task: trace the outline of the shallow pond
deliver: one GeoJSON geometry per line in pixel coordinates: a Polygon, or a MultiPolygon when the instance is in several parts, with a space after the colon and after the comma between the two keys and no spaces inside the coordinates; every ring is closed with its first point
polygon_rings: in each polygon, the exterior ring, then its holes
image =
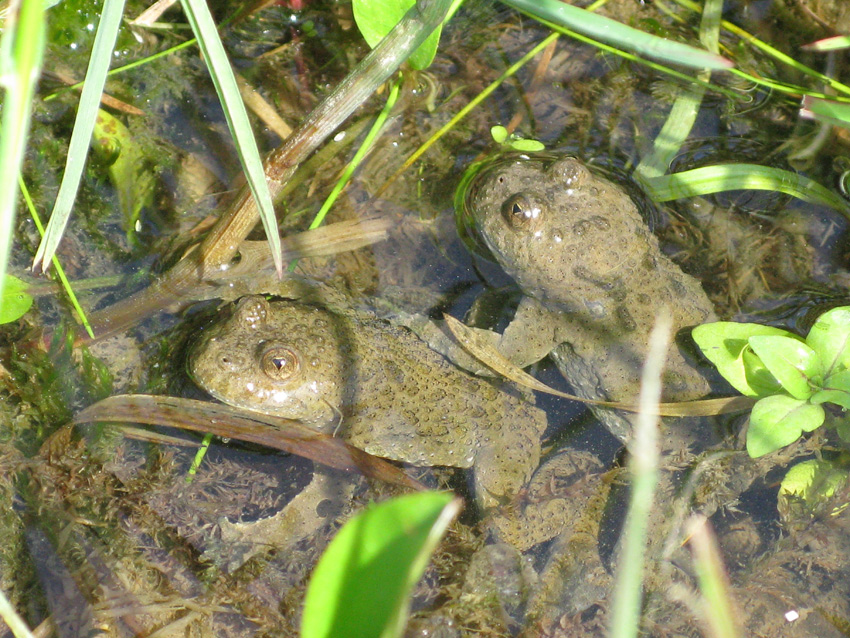
{"type": "MultiPolygon", "coordinates": [[[[1,585],[32,625],[51,621],[59,634],[296,635],[303,592],[311,567],[342,522],[366,503],[401,489],[322,467],[284,453],[217,439],[190,483],[185,479],[199,438],[153,427],[146,442],[113,426],[62,427],[72,414],[106,395],[138,392],[204,398],[185,373],[185,358],[222,305],[248,294],[288,295],[294,289],[267,272],[217,283],[125,331],[80,348],[61,336],[73,313],[44,283],[35,307],[19,324],[3,328],[2,499],[1,585]],[[54,336],[47,355],[36,345],[44,331],[54,336]]],[[[841,213],[771,192],[741,191],[665,205],[652,205],[628,176],[651,149],[682,84],[662,73],[563,37],[507,80],[397,179],[393,175],[411,152],[549,33],[545,28],[498,5],[470,1],[446,28],[435,63],[425,72],[404,71],[400,97],[380,138],[328,219],[389,219],[387,239],[352,252],[298,262],[297,275],[327,283],[357,306],[387,317],[452,314],[480,327],[503,331],[521,302],[522,292],[498,264],[470,251],[457,232],[452,200],[465,169],[495,150],[489,127],[500,123],[560,154],[575,155],[631,192],[659,238],[661,253],[700,281],[718,317],[754,320],[804,332],[822,308],[847,303],[846,222],[841,213]]],[[[394,446],[373,446],[381,455],[415,462],[404,469],[429,486],[453,488],[467,498],[468,508],[450,531],[415,593],[409,635],[604,635],[626,496],[622,444],[594,414],[574,402],[539,394],[535,402],[549,421],[541,440],[528,445],[545,463],[529,485],[494,494],[517,499],[501,508],[481,497],[468,473],[398,455],[394,446]]],[[[661,490],[654,522],[643,629],[650,635],[697,635],[704,631],[688,551],[670,546],[682,529],[666,523],[695,505],[715,526],[731,581],[732,598],[747,634],[770,636],[841,636],[850,625],[846,487],[813,510],[777,500],[777,486],[790,464],[819,456],[842,461],[846,444],[821,431],[760,463],[742,453],[743,416],[705,424],[692,419],[665,422],[661,490]]],[[[136,158],[128,175],[109,177],[109,158],[93,161],[84,179],[74,221],[59,254],[71,280],[83,282],[85,308],[106,308],[170,266],[206,230],[208,216],[239,187],[239,167],[211,86],[194,49],[187,49],[110,79],[107,91],[144,112],[123,115],[136,158]],[[127,198],[143,202],[138,218],[127,198]]],[[[317,2],[293,9],[284,3],[260,10],[223,33],[239,73],[293,125],[365,54],[347,4],[317,2]]],[[[798,168],[833,189],[846,162],[846,135],[797,120],[797,101],[719,73],[713,77],[727,93],[707,92],[687,143],[672,165],[676,172],[726,161],[798,168]]],[[[305,229],[386,97],[381,90],[302,169],[279,207],[284,235],[305,229]]],[[[791,1],[726,3],[724,18],[798,57],[800,45],[823,34],[812,9],[841,29],[841,10],[826,3],[804,10],[791,1]]],[[[74,93],[39,102],[24,176],[41,211],[52,205],[73,120],[74,93]]],[[[93,8],[67,1],[54,10],[47,70],[79,78],[84,72],[93,8]]],[[[655,2],[611,1],[602,11],[623,22],[689,40],[699,16],[655,2]]],[[[722,30],[721,41],[742,68],[753,75],[803,83],[802,79],[722,30]]],[[[120,37],[115,65],[139,59],[179,41],[169,31],[127,31],[120,37]]],[[[24,273],[38,240],[32,223],[22,212],[11,270],[24,273]]],[[[612,237],[584,248],[593,264],[627,245],[612,237]]],[[[531,370],[547,383],[569,391],[556,366],[544,359],[531,370]]],[[[255,120],[261,147],[268,152],[281,142],[269,124],[255,120]]],[[[827,63],[806,53],[815,69],[827,63]]],[[[42,98],[55,90],[45,79],[42,98]]],[[[716,392],[733,392],[714,379],[716,392]]]]}

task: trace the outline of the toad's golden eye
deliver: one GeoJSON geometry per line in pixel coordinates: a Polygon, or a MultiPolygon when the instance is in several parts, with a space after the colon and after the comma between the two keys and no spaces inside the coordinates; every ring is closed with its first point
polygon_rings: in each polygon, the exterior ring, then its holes
{"type": "Polygon", "coordinates": [[[286,381],[298,372],[300,368],[300,361],[298,355],[291,349],[281,346],[270,346],[263,354],[261,360],[261,367],[263,372],[271,379],[277,381],[286,381]]]}
{"type": "Polygon", "coordinates": [[[513,229],[518,230],[527,230],[534,226],[536,221],[541,216],[541,208],[528,197],[522,194],[515,194],[506,200],[502,207],[502,213],[504,218],[513,229]]]}

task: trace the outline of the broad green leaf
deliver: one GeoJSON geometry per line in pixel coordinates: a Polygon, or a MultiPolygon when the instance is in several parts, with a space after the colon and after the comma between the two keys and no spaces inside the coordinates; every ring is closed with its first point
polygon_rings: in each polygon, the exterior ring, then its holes
{"type": "Polygon", "coordinates": [[[46,269],[56,251],[69,220],[77,194],[91,139],[110,62],[120,26],[125,0],[105,0],[96,33],[70,141],[65,169],[49,221],[35,257],[33,267],[46,269]]]}
{"type": "Polygon", "coordinates": [[[301,629],[301,638],[370,638],[400,636],[403,630],[410,593],[446,528],[460,510],[460,500],[445,492],[424,492],[397,498],[369,507],[346,523],[328,547],[314,570],[307,591],[301,629]]]}
{"type": "Polygon", "coordinates": [[[850,369],[850,307],[846,306],[832,309],[821,315],[814,323],[806,339],[806,343],[818,354],[823,366],[824,374],[828,376],[839,371],[850,369]]]}
{"type": "Polygon", "coordinates": [[[823,382],[823,369],[817,353],[810,347],[796,338],[766,335],[768,336],[754,336],[749,339],[749,343],[755,353],[787,392],[797,399],[808,399],[823,382]]]}
{"type": "Polygon", "coordinates": [[[793,333],[773,327],[749,323],[725,322],[717,322],[700,325],[694,328],[692,332],[693,338],[704,354],[715,366],[723,377],[737,390],[747,396],[763,396],[779,391],[780,386],[755,355],[748,348],[748,338],[758,335],[768,335],[794,337],[793,333]]]}
{"type": "Polygon", "coordinates": [[[824,381],[822,389],[811,396],[809,400],[811,403],[818,404],[826,402],[834,403],[841,406],[846,409],[850,410],[850,370],[844,370],[830,376],[824,381]]]}
{"type": "Polygon", "coordinates": [[[27,284],[21,280],[10,275],[5,275],[5,279],[0,298],[0,324],[9,323],[18,319],[22,316],[29,310],[33,303],[33,297],[27,293],[27,284]]]}
{"type": "MultiPolygon", "coordinates": [[[[393,27],[399,22],[406,12],[416,4],[416,0],[353,0],[352,7],[355,21],[361,33],[369,46],[373,47],[390,32],[393,27]]],[[[438,26],[431,34],[414,52],[408,60],[413,68],[421,70],[427,68],[434,59],[439,42],[442,26],[438,26]]]]}
{"type": "Polygon", "coordinates": [[[502,0],[503,3],[540,18],[574,30],[582,34],[655,59],[700,69],[724,70],[734,66],[731,61],[705,50],[649,34],[616,21],[583,9],[555,0],[502,0]]]}
{"type": "Polygon", "coordinates": [[[672,174],[649,178],[642,182],[651,198],[657,201],[667,201],[732,190],[767,190],[781,192],[811,203],[826,205],[840,211],[846,216],[850,215],[850,205],[837,194],[807,177],[785,170],[759,165],[739,163],[706,166],[672,174]]]}
{"type": "Polygon", "coordinates": [[[803,431],[812,431],[821,425],[826,417],[822,407],[784,395],[775,395],[758,400],[751,413],[746,445],[748,453],[753,459],[780,449],[794,442],[801,436],[803,431]]]}

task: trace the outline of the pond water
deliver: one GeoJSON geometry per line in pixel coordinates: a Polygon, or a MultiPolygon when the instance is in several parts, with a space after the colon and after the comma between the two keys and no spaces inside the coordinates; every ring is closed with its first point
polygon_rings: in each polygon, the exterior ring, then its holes
{"type": "MultiPolygon", "coordinates": [[[[185,372],[186,355],[223,305],[249,293],[285,296],[293,290],[268,272],[228,281],[82,349],[61,337],[73,314],[51,289],[19,324],[3,327],[3,506],[0,575],[5,592],[33,626],[50,619],[59,634],[295,635],[309,570],[342,522],[367,502],[401,492],[399,488],[321,468],[297,457],[231,441],[216,441],[191,482],[185,480],[198,438],[140,441],[113,427],[63,427],[71,414],[108,395],[138,392],[204,398],[185,372]],[[35,344],[42,330],[54,336],[47,354],[35,344]]],[[[550,32],[500,5],[469,1],[444,32],[437,59],[426,72],[405,71],[399,100],[379,140],[330,214],[329,221],[377,217],[390,221],[387,239],[353,252],[298,262],[297,275],[322,282],[382,316],[451,314],[479,327],[504,331],[521,303],[522,292],[499,264],[470,251],[456,230],[453,198],[466,168],[495,151],[489,128],[499,123],[559,154],[578,157],[631,192],[660,240],[659,256],[699,280],[718,318],[763,322],[804,333],[823,308],[847,303],[846,217],[833,210],[771,192],[738,191],[662,205],[650,203],[628,176],[649,152],[683,84],[662,73],[563,37],[501,85],[397,179],[393,175],[414,150],[550,32]]],[[[627,492],[622,444],[609,424],[576,402],[539,394],[535,400],[548,423],[542,438],[542,468],[507,508],[475,500],[476,484],[466,471],[405,465],[405,470],[430,486],[452,488],[467,498],[468,508],[449,532],[415,594],[408,636],[514,635],[541,636],[605,635],[627,492]]],[[[846,446],[832,431],[820,431],[764,460],[750,460],[743,451],[744,416],[665,421],[660,496],[652,518],[644,630],[649,635],[705,635],[693,568],[676,518],[692,507],[711,518],[729,574],[731,597],[745,634],[764,636],[842,636],[850,625],[846,487],[811,506],[777,498],[778,484],[791,464],[821,457],[845,468],[846,446]]],[[[108,160],[95,159],[88,170],[60,258],[71,279],[82,283],[86,309],[105,309],[172,265],[209,225],[205,220],[239,187],[239,165],[213,90],[195,50],[190,48],[114,77],[106,90],[144,113],[118,115],[129,130],[121,151],[134,153],[129,173],[109,175],[108,160]],[[137,219],[128,200],[144,203],[137,219]]],[[[237,70],[290,124],[295,124],[365,55],[347,3],[313,2],[304,7],[278,3],[241,20],[223,34],[237,70]]],[[[713,75],[726,94],[709,91],[672,171],[732,161],[796,169],[835,190],[846,161],[846,134],[798,120],[798,101],[724,74],[713,75]]],[[[386,98],[382,89],[301,169],[279,207],[284,236],[305,229],[386,98]]],[[[843,4],[766,1],[725,3],[724,18],[798,58],[800,45],[827,33],[811,12],[842,31],[843,4]]],[[[74,93],[61,93],[57,100],[39,101],[24,177],[41,210],[50,210],[58,185],[75,105],[74,93]]],[[[95,6],[67,1],[53,10],[47,70],[78,78],[84,73],[95,6]]],[[[637,27],[692,41],[698,15],[665,4],[612,0],[601,12],[637,27]]],[[[721,42],[742,69],[757,76],[818,87],[722,30],[721,42]]],[[[127,29],[120,36],[115,66],[149,55],[179,41],[172,32],[127,29]]],[[[23,274],[38,242],[33,223],[21,213],[12,274],[23,274]]],[[[579,249],[595,265],[608,254],[627,256],[632,240],[611,235],[579,249]]],[[[531,368],[535,376],[560,389],[572,390],[554,364],[545,359],[531,368]]],[[[254,120],[261,147],[267,152],[281,143],[268,124],[254,120]]],[[[651,323],[658,298],[645,300],[639,325],[651,323]]],[[[829,62],[815,53],[803,60],[819,70],[829,62]]],[[[390,371],[372,376],[398,392],[390,371]]],[[[410,461],[387,442],[380,454],[410,461]]],[[[52,92],[51,79],[42,81],[42,98],[52,92]]],[[[716,393],[733,391],[714,379],[716,393]]],[[[585,377],[566,375],[576,387],[585,377]]],[[[160,19],[181,21],[178,11],[160,19]]]]}

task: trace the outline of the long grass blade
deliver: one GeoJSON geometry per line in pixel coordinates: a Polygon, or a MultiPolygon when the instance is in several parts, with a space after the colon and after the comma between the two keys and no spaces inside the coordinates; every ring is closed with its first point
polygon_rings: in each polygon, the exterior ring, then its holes
{"type": "Polygon", "coordinates": [[[800,111],[801,117],[819,120],[834,125],[850,128],[850,102],[843,102],[832,100],[826,100],[806,95],[803,99],[800,111]]]}
{"type": "Polygon", "coordinates": [[[398,98],[402,82],[400,76],[390,90],[385,104],[354,156],[346,166],[342,174],[313,220],[309,226],[310,230],[318,228],[344,188],[350,180],[353,174],[371,148],[381,131],[388,117],[398,98]]]}
{"type": "Polygon", "coordinates": [[[34,270],[43,269],[49,264],[59,244],[70,217],[85,164],[109,65],[117,37],[124,6],[124,0],[105,0],[93,46],[71,138],[64,174],[44,237],[39,246],[32,266],[34,270]]]}
{"type": "Polygon", "coordinates": [[[23,158],[31,117],[31,108],[35,86],[41,70],[45,41],[44,7],[41,2],[22,0],[9,7],[0,48],[0,79],[5,90],[0,119],[0,175],[4,181],[0,190],[0,298],[2,298],[7,263],[12,239],[18,190],[17,178],[23,158]]]}
{"type": "MultiPolygon", "coordinates": [[[[654,140],[653,151],[642,160],[635,170],[635,175],[642,179],[660,176],[667,172],[670,164],[679,152],[682,145],[689,135],[694,123],[705,93],[705,84],[691,84],[684,87],[676,99],[663,127],[654,140]]],[[[722,6],[722,0],[708,0],[705,5],[700,28],[700,40],[709,51],[717,53],[719,49],[719,30],[722,6]]],[[[697,76],[706,83],[710,77],[710,71],[704,70],[697,76]]]]}
{"type": "Polygon", "coordinates": [[[825,52],[850,48],[850,36],[843,35],[841,36],[835,36],[819,40],[807,45],[802,46],[801,49],[809,51],[825,52]]]}
{"type": "MultiPolygon", "coordinates": [[[[790,56],[764,42],[733,23],[723,20],[721,24],[722,28],[734,34],[753,46],[759,49],[778,61],[791,67],[803,74],[807,75],[844,94],[850,94],[850,86],[815,70],[807,66],[790,56]]],[[[693,12],[701,12],[701,4],[690,0],[673,0],[679,5],[693,12]]],[[[752,76],[743,76],[752,80],[752,76]]]]}
{"type": "Polygon", "coordinates": [[[555,0],[501,0],[506,4],[520,10],[570,28],[585,35],[623,48],[657,60],[700,69],[723,70],[732,68],[733,62],[716,54],[681,43],[661,38],[627,26],[619,22],[555,0]]]}
{"type": "MultiPolygon", "coordinates": [[[[94,339],[94,334],[86,315],[59,261],[58,257],[54,255],[51,260],[57,276],[61,283],[62,287],[90,338],[94,339]]],[[[19,178],[19,185],[26,204],[33,221],[40,235],[44,236],[45,230],[29,192],[23,180],[19,178]]]]}
{"type": "Polygon", "coordinates": [[[811,203],[828,206],[835,209],[850,218],[850,205],[838,195],[809,178],[783,169],[750,164],[724,164],[708,166],[672,174],[646,179],[642,184],[650,196],[656,201],[666,201],[733,190],[768,190],[781,192],[811,203]]]}
{"type": "Polygon", "coordinates": [[[260,155],[234,73],[228,59],[213,19],[205,0],[181,0],[181,4],[202,52],[218,95],[248,183],[258,207],[278,275],[282,276],[283,271],[279,232],[273,204],[260,155]]]}
{"type": "MultiPolygon", "coordinates": [[[[9,601],[4,592],[0,590],[0,617],[6,624],[16,638],[34,638],[34,634],[29,629],[26,623],[16,611],[9,601]]],[[[34,4],[41,4],[39,3],[31,3],[34,4]]]]}
{"type": "Polygon", "coordinates": [[[629,465],[632,490],[623,533],[622,550],[617,566],[609,634],[609,638],[634,638],[638,635],[643,575],[649,515],[652,507],[658,478],[659,459],[657,417],[653,416],[661,395],[661,374],[670,339],[671,323],[669,312],[665,311],[657,320],[650,336],[649,350],[642,374],[640,397],[641,410],[637,418],[634,438],[630,446],[631,458],[629,465]]]}
{"type": "Polygon", "coordinates": [[[514,75],[527,63],[547,47],[560,36],[556,33],[552,33],[536,45],[521,58],[507,69],[495,80],[471,100],[443,126],[434,133],[409,156],[401,166],[381,187],[375,195],[378,196],[446,133],[451,130],[467,115],[498,88],[505,80],[514,75]]]}
{"type": "Polygon", "coordinates": [[[693,562],[701,594],[701,620],[706,630],[705,634],[711,638],[737,638],[742,636],[730,593],[731,587],[723,563],[721,553],[714,535],[707,520],[702,516],[695,516],[687,524],[690,547],[693,553],[693,562]]]}

